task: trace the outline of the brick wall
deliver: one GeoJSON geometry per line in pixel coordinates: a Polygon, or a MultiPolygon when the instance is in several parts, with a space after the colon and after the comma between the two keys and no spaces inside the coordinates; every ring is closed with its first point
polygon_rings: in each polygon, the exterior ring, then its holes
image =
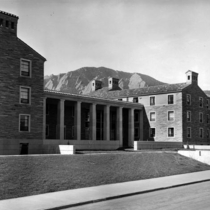
{"type": "MultiPolygon", "coordinates": [[[[195,144],[210,144],[210,138],[207,138],[207,129],[210,129],[210,124],[207,124],[207,120],[206,119],[208,113],[210,116],[210,106],[209,104],[209,109],[207,109],[206,104],[206,102],[208,98],[205,93],[201,90],[199,86],[195,84],[192,84],[183,90],[183,139],[184,143],[195,144]],[[187,93],[191,95],[191,105],[187,105],[186,98],[187,93]],[[202,138],[199,137],[199,128],[203,128],[204,130],[204,137],[202,138]],[[187,111],[191,111],[191,122],[187,122],[187,111]],[[199,112],[203,112],[203,123],[199,123],[199,112]],[[187,127],[191,127],[191,138],[187,138],[187,127]],[[203,97],[203,107],[199,107],[199,97],[203,97]]],[[[210,99],[209,102],[210,104],[210,99]]]]}

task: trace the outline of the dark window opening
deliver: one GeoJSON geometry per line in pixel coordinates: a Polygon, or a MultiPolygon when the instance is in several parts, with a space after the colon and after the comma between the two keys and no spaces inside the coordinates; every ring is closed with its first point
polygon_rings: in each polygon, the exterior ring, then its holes
{"type": "Polygon", "coordinates": [[[3,19],[0,19],[0,26],[3,26],[3,19]]]}
{"type": "Polygon", "coordinates": [[[155,97],[150,97],[150,105],[155,105],[155,97]]]}
{"type": "Polygon", "coordinates": [[[133,102],[136,103],[138,103],[138,98],[133,98],[133,102]]]}
{"type": "Polygon", "coordinates": [[[155,128],[150,128],[150,137],[154,138],[155,136],[155,128]]]}
{"type": "Polygon", "coordinates": [[[174,137],[174,128],[168,128],[168,137],[174,137]]]}
{"type": "Polygon", "coordinates": [[[188,80],[190,80],[190,76],[188,76],[188,80]]]}
{"type": "Polygon", "coordinates": [[[6,26],[8,29],[9,25],[9,21],[6,21],[6,26]]]}
{"type": "Polygon", "coordinates": [[[11,22],[11,29],[14,29],[14,22],[11,22]]]}
{"type": "Polygon", "coordinates": [[[27,115],[21,115],[20,118],[20,131],[29,131],[29,116],[27,115]]]}
{"type": "Polygon", "coordinates": [[[168,104],[174,104],[174,96],[172,95],[168,95],[168,104]]]}

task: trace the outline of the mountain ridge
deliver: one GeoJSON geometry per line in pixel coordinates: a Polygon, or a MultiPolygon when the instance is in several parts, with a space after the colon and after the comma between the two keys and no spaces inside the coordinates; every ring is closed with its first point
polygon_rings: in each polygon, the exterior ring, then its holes
{"type": "Polygon", "coordinates": [[[76,70],[65,73],[61,73],[57,75],[49,75],[51,76],[46,75],[44,81],[44,85],[45,89],[50,90],[56,90],[56,91],[72,93],[77,94],[88,94],[89,91],[91,91],[90,86],[90,82],[95,79],[102,81],[103,87],[108,87],[108,77],[119,78],[119,87],[122,89],[131,89],[151,86],[160,85],[164,83],[153,78],[147,75],[135,72],[136,73],[130,73],[112,69],[104,67],[83,67],[76,70]]]}

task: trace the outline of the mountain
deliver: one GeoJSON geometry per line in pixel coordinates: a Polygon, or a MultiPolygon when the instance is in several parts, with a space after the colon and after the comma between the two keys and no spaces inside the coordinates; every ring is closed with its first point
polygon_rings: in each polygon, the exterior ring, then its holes
{"type": "Polygon", "coordinates": [[[108,86],[108,77],[119,78],[119,86],[123,89],[131,89],[158,85],[165,84],[147,75],[142,74],[138,73],[131,73],[120,71],[115,70],[103,67],[95,68],[97,67],[84,67],[77,70],[66,73],[58,74],[60,75],[55,75],[45,76],[44,85],[46,90],[54,90],[64,92],[68,92],[76,94],[85,94],[89,93],[91,89],[90,86],[90,82],[94,79],[101,80],[103,83],[103,87],[108,86]]]}

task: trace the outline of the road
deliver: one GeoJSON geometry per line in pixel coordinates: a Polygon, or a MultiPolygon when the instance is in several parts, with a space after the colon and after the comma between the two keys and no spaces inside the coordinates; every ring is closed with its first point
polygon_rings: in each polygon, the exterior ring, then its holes
{"type": "Polygon", "coordinates": [[[179,187],[142,194],[134,196],[126,197],[118,199],[91,204],[65,209],[72,210],[112,210],[110,209],[119,210],[139,210],[137,209],[144,210],[185,210],[210,210],[210,181],[206,182],[179,187]]]}

